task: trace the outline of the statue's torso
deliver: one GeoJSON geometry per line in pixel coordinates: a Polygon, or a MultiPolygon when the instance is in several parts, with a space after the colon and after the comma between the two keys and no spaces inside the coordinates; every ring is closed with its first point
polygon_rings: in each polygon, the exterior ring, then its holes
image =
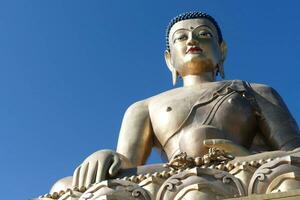
{"type": "Polygon", "coordinates": [[[249,147],[257,131],[257,122],[253,102],[249,101],[249,98],[247,89],[242,81],[224,81],[220,82],[207,83],[201,87],[184,87],[175,89],[161,94],[150,99],[149,106],[150,117],[155,135],[158,141],[170,159],[176,152],[183,151],[193,150],[195,154],[203,154],[203,140],[212,138],[216,139],[228,139],[238,144],[249,147]]]}

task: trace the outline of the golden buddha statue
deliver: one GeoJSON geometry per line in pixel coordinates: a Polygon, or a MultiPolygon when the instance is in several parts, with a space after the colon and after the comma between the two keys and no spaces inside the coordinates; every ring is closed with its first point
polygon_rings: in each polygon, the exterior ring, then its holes
{"type": "Polygon", "coordinates": [[[224,76],[223,65],[226,57],[227,47],[217,22],[208,14],[200,12],[188,12],[175,17],[170,23],[167,29],[165,59],[166,63],[172,74],[174,86],[178,77],[182,78],[183,86],[162,93],[144,100],[135,103],[128,108],[123,119],[116,151],[108,150],[100,150],[89,156],[75,171],[72,177],[67,177],[59,181],[54,185],[49,194],[42,196],[38,199],[173,199],[223,199],[262,193],[270,193],[300,188],[298,149],[300,145],[300,138],[298,126],[281,98],[274,89],[266,85],[249,83],[241,80],[230,80],[216,81],[216,75],[224,76]],[[153,147],[158,148],[168,164],[144,165],[153,147]]]}

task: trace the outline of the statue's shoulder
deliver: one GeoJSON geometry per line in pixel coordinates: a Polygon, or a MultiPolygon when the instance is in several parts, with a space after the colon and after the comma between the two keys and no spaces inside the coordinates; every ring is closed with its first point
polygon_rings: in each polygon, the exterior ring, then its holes
{"type": "Polygon", "coordinates": [[[256,99],[263,99],[268,101],[275,105],[278,105],[286,109],[288,109],[287,108],[282,98],[278,92],[272,87],[268,85],[264,84],[254,83],[250,83],[251,88],[252,88],[255,93],[256,99]]]}
{"type": "Polygon", "coordinates": [[[151,97],[149,99],[150,103],[152,101],[154,101],[161,98],[167,98],[176,94],[181,93],[185,90],[184,89],[183,87],[176,87],[178,88],[173,88],[169,90],[162,92],[151,97]]]}
{"type": "Polygon", "coordinates": [[[268,85],[259,83],[251,83],[247,81],[241,80],[226,80],[221,82],[226,83],[231,82],[231,86],[229,87],[241,87],[245,89],[246,90],[252,90],[262,96],[268,96],[273,95],[278,96],[278,94],[274,88],[268,85]]]}
{"type": "Polygon", "coordinates": [[[169,104],[170,101],[174,102],[175,101],[180,101],[184,99],[186,101],[188,99],[192,101],[198,99],[199,97],[204,95],[208,97],[219,90],[224,89],[228,87],[232,87],[232,89],[234,89],[238,90],[245,87],[242,86],[244,85],[244,81],[238,80],[221,80],[223,81],[219,81],[211,82],[203,87],[180,87],[174,88],[151,97],[147,100],[150,106],[160,105],[165,103],[169,104]]]}
{"type": "Polygon", "coordinates": [[[249,84],[250,86],[255,92],[256,93],[261,96],[267,98],[278,98],[282,99],[281,98],[279,94],[274,88],[270,86],[265,84],[255,83],[251,83],[249,84]]]}
{"type": "Polygon", "coordinates": [[[127,108],[126,113],[131,114],[131,113],[144,112],[148,112],[150,104],[151,105],[153,105],[164,100],[167,100],[171,98],[176,94],[178,94],[178,92],[182,91],[182,88],[175,88],[158,94],[150,97],[146,99],[138,101],[132,104],[127,108]]]}
{"type": "MultiPolygon", "coordinates": [[[[179,87],[177,88],[171,89],[158,94],[143,100],[138,101],[134,103],[128,108],[127,112],[136,112],[136,110],[144,111],[148,111],[150,109],[148,108],[159,106],[165,103],[169,103],[169,102],[183,98],[189,97],[190,100],[191,95],[197,94],[190,88],[188,89],[183,87],[179,87]]],[[[212,89],[210,89],[212,93],[222,88],[224,89],[224,86],[229,87],[237,91],[242,90],[240,91],[250,90],[250,89],[254,91],[261,96],[270,98],[273,97],[279,97],[279,94],[270,86],[263,84],[254,83],[250,83],[246,81],[240,80],[222,80],[224,81],[219,81],[212,83],[211,88],[212,89]]]]}
{"type": "Polygon", "coordinates": [[[259,94],[264,96],[265,95],[271,94],[274,95],[274,94],[278,95],[278,94],[274,88],[268,85],[259,83],[251,83],[249,84],[253,90],[259,94]]]}
{"type": "Polygon", "coordinates": [[[177,97],[178,98],[184,97],[185,95],[183,94],[187,92],[186,91],[185,88],[181,87],[177,87],[179,88],[174,88],[163,92],[151,97],[147,99],[148,102],[150,107],[159,104],[164,104],[165,102],[169,102],[173,100],[177,97]]]}
{"type": "Polygon", "coordinates": [[[125,113],[125,117],[127,115],[131,115],[137,113],[135,114],[142,113],[146,113],[148,109],[149,99],[144,99],[146,100],[141,100],[134,103],[130,105],[127,109],[125,113]]]}

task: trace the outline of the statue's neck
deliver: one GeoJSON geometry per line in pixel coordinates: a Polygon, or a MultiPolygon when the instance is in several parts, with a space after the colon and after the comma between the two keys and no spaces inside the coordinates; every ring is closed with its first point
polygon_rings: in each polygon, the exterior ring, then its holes
{"type": "Polygon", "coordinates": [[[184,87],[200,85],[204,83],[211,82],[215,81],[215,77],[213,73],[209,72],[207,73],[206,73],[199,75],[187,75],[183,77],[182,76],[183,81],[183,85],[184,87]]]}

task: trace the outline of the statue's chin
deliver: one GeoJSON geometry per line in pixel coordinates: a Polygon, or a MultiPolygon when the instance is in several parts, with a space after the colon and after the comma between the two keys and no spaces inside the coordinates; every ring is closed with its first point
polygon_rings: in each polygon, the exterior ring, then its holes
{"type": "Polygon", "coordinates": [[[215,66],[211,60],[209,59],[203,59],[196,57],[194,58],[189,59],[191,60],[186,60],[185,65],[183,69],[182,75],[184,76],[187,75],[197,75],[209,72],[214,72],[215,68],[215,66]]]}

